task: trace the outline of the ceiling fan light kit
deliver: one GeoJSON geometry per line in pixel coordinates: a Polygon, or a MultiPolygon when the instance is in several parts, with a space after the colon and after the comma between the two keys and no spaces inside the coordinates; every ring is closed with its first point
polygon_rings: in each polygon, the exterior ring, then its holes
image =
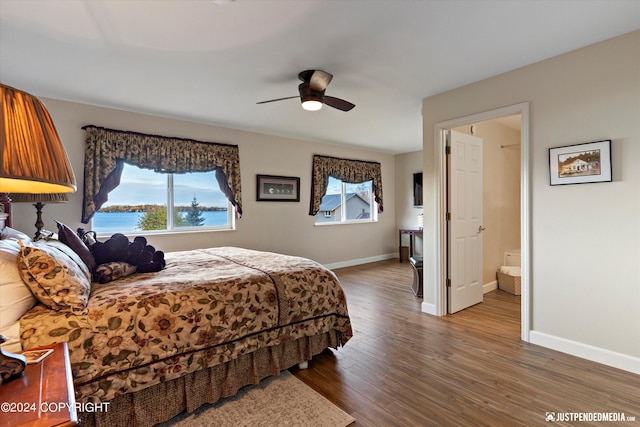
{"type": "MultiPolygon", "coordinates": [[[[299,86],[299,97],[301,101],[303,109],[310,111],[316,111],[321,109],[323,104],[325,104],[342,111],[349,111],[356,106],[348,101],[329,96],[325,96],[325,90],[333,77],[331,74],[321,70],[307,70],[299,73],[298,77],[302,82],[299,86]]],[[[257,102],[257,104],[262,104],[289,99],[298,98],[298,96],[279,98],[266,101],[257,102]]]]}
{"type": "Polygon", "coordinates": [[[316,111],[321,109],[323,105],[321,101],[313,100],[303,100],[302,102],[302,106],[304,110],[311,111],[316,111]]]}
{"type": "Polygon", "coordinates": [[[324,96],[324,90],[321,92],[317,92],[310,88],[308,83],[301,83],[299,86],[299,90],[302,106],[304,110],[311,111],[316,111],[321,109],[323,104],[322,100],[324,96]]]}

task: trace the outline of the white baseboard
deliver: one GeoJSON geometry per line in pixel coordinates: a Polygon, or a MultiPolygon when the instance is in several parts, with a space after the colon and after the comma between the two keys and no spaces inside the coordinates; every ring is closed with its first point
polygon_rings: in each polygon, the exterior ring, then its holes
{"type": "Polygon", "coordinates": [[[640,375],[640,358],[635,357],[592,346],[587,344],[581,343],[535,331],[530,331],[529,335],[530,343],[538,345],[592,361],[640,375]]]}
{"type": "Polygon", "coordinates": [[[497,279],[493,281],[483,285],[483,294],[485,294],[492,291],[497,289],[498,287],[497,279]]]}
{"type": "Polygon", "coordinates": [[[421,307],[421,311],[424,313],[436,316],[438,316],[437,307],[435,304],[428,303],[423,301],[421,307]]]}
{"type": "Polygon", "coordinates": [[[398,253],[390,253],[376,256],[357,259],[338,262],[334,263],[327,264],[323,265],[330,270],[364,264],[380,261],[396,258],[398,258],[398,253]]]}

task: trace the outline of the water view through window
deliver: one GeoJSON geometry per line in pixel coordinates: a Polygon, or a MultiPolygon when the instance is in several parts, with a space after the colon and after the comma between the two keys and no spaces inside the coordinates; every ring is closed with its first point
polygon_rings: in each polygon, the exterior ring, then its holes
{"type": "Polygon", "coordinates": [[[220,189],[213,172],[203,172],[180,174],[163,174],[129,165],[125,165],[119,186],[109,194],[109,199],[95,215],[92,222],[92,229],[100,234],[124,233],[136,231],[171,230],[200,228],[209,229],[230,229],[232,224],[230,204],[220,189]]]}

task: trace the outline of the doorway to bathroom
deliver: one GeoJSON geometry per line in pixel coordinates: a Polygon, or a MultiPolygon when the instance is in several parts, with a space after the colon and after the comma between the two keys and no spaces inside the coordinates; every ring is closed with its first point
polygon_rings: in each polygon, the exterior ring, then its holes
{"type": "MultiPolygon", "coordinates": [[[[450,169],[459,162],[454,159],[460,157],[459,151],[462,147],[472,158],[472,153],[481,153],[480,165],[469,175],[468,184],[463,186],[465,191],[473,191],[482,197],[460,197],[460,184],[455,185],[456,178],[453,169],[449,173],[449,212],[455,212],[460,210],[450,208],[465,199],[469,212],[475,209],[477,213],[464,219],[463,228],[469,231],[460,239],[460,231],[449,233],[449,266],[463,266],[457,273],[464,272],[475,279],[469,281],[466,291],[471,296],[466,299],[472,304],[456,301],[454,289],[457,281],[452,279],[452,286],[448,286],[447,304],[449,314],[454,314],[459,319],[472,323],[480,322],[502,331],[506,336],[519,337],[520,333],[521,274],[520,251],[520,178],[521,119],[520,114],[508,116],[454,128],[451,132],[450,169]],[[475,272],[467,270],[456,258],[460,241],[469,241],[467,254],[473,257],[475,272]],[[474,301],[483,305],[472,310],[466,308],[474,305],[474,301]],[[473,142],[481,147],[475,149],[473,142]],[[481,171],[481,177],[477,176],[477,171],[481,171]],[[475,282],[478,289],[472,289],[475,282]]],[[[449,230],[455,230],[459,215],[453,215],[449,222],[449,230]]],[[[462,175],[458,164],[457,175],[462,175]]]]}
{"type": "MultiPolygon", "coordinates": [[[[457,193],[452,195],[449,180],[446,137],[450,130],[482,138],[483,165],[482,218],[478,233],[482,233],[481,285],[483,294],[493,296],[503,294],[504,298],[492,299],[498,304],[505,299],[511,308],[515,302],[520,309],[520,335],[523,340],[528,341],[529,322],[528,263],[529,222],[528,205],[528,104],[524,103],[489,112],[436,124],[437,143],[436,156],[439,160],[440,192],[439,208],[440,226],[440,244],[435,256],[440,266],[440,286],[436,288],[436,300],[439,304],[440,313],[450,313],[449,306],[450,287],[449,272],[456,269],[463,271],[463,267],[450,263],[460,261],[450,257],[451,237],[449,233],[449,199],[462,197],[457,193]],[[506,264],[507,253],[516,254],[520,249],[519,264],[520,296],[501,290],[497,278],[497,271],[506,264]]],[[[462,257],[464,262],[470,261],[473,257],[462,257]]]]}

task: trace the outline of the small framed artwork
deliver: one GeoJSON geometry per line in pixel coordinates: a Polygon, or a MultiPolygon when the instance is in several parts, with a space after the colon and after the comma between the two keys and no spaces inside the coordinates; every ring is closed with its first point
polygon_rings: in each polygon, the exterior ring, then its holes
{"type": "Polygon", "coordinates": [[[285,201],[300,202],[300,196],[299,187],[300,185],[300,177],[291,177],[264,175],[257,175],[257,201],[285,201]]]}
{"type": "Polygon", "coordinates": [[[608,182],[612,182],[611,151],[611,140],[604,140],[595,142],[552,148],[549,149],[549,159],[550,185],[578,184],[585,183],[608,182]]]}
{"type": "Polygon", "coordinates": [[[40,362],[51,354],[53,353],[53,349],[44,349],[40,350],[28,350],[21,353],[26,358],[27,364],[35,364],[40,362]]]}

